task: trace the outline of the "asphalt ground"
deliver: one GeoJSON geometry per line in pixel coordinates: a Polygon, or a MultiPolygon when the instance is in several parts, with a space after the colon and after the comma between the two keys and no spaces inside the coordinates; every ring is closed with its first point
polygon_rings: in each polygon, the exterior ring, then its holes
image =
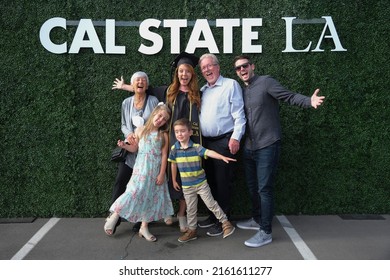
{"type": "MultiPolygon", "coordinates": [[[[323,216],[275,216],[273,223],[273,243],[259,248],[249,248],[242,244],[256,232],[252,230],[244,230],[237,228],[231,236],[225,239],[221,236],[215,237],[209,237],[206,233],[207,229],[198,229],[198,239],[187,243],[181,243],[176,240],[180,235],[177,220],[172,226],[168,226],[161,222],[152,223],[149,227],[151,232],[158,238],[157,242],[148,242],[133,231],[131,223],[122,222],[113,236],[107,236],[103,231],[104,218],[92,218],[12,219],[0,219],[0,260],[18,259],[33,260],[115,260],[122,259],[145,260],[175,260],[179,259],[196,260],[296,260],[306,259],[333,260],[390,260],[390,215],[327,215],[323,216]]],[[[233,224],[240,219],[232,217],[233,224]]],[[[199,220],[205,219],[199,216],[199,220]]]]}
{"type": "MultiPolygon", "coordinates": [[[[104,218],[50,218],[0,219],[0,271],[6,271],[15,265],[13,261],[24,260],[22,265],[30,265],[29,261],[81,261],[117,261],[136,264],[137,260],[155,264],[165,264],[191,260],[195,263],[212,263],[239,264],[267,263],[267,261],[295,261],[308,260],[310,264],[313,260],[326,261],[367,261],[371,266],[376,259],[375,265],[379,264],[385,275],[390,276],[390,215],[366,215],[276,216],[273,222],[273,242],[263,247],[251,248],[245,246],[244,241],[251,237],[256,231],[236,228],[235,232],[227,238],[206,236],[207,229],[198,229],[198,239],[184,244],[177,241],[180,234],[177,220],[170,227],[161,222],[150,223],[149,229],[157,238],[157,242],[148,242],[132,230],[133,224],[124,222],[118,227],[114,236],[107,236],[103,230],[104,218]]],[[[47,262],[38,262],[38,278],[43,280],[40,267],[47,262]]],[[[359,268],[361,262],[346,262],[346,264],[359,268]]],[[[245,217],[233,217],[232,221],[233,225],[240,219],[245,217]]],[[[366,275],[361,272],[357,275],[366,275]]]]}

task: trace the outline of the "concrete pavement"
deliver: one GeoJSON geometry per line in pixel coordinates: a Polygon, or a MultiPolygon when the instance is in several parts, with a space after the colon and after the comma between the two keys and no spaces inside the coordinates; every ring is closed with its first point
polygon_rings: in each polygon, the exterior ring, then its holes
{"type": "MultiPolygon", "coordinates": [[[[273,243],[259,248],[248,248],[242,243],[256,232],[237,228],[235,233],[226,239],[220,237],[210,237],[206,235],[206,229],[198,229],[198,239],[187,243],[180,243],[176,240],[180,236],[177,221],[170,227],[161,222],[150,224],[150,231],[158,238],[157,242],[147,242],[132,231],[132,223],[123,223],[118,227],[114,236],[108,236],[103,232],[104,218],[56,218],[48,219],[44,218],[30,219],[0,219],[0,260],[116,260],[124,259],[129,260],[304,260],[390,260],[390,214],[382,215],[344,215],[304,216],[275,216],[273,224],[273,243]]],[[[232,218],[234,224],[238,219],[232,218]]]]}

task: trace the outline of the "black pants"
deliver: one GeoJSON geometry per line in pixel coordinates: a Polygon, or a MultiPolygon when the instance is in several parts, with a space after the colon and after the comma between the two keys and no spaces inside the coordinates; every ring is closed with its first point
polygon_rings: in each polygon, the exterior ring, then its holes
{"type": "MultiPolygon", "coordinates": [[[[229,219],[231,210],[231,197],[233,184],[236,171],[236,162],[225,163],[224,161],[211,158],[207,158],[205,161],[205,171],[212,195],[229,219]]],[[[236,155],[231,154],[228,145],[230,139],[231,133],[230,133],[220,137],[204,137],[204,147],[208,149],[213,150],[225,156],[233,158],[237,158],[236,155]]],[[[211,220],[218,221],[212,213],[213,212],[209,212],[211,220]]]]}
{"type": "Polygon", "coordinates": [[[133,169],[124,163],[126,162],[120,162],[118,165],[118,171],[113,189],[112,194],[112,203],[121,195],[125,192],[128,182],[129,182],[132,175],[133,169]]]}

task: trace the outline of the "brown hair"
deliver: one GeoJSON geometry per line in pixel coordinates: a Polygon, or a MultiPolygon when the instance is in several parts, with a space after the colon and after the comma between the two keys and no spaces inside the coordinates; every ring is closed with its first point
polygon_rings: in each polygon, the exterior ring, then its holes
{"type": "MultiPolygon", "coordinates": [[[[199,110],[201,104],[199,90],[198,79],[193,67],[191,65],[187,64],[181,64],[184,65],[188,68],[192,75],[192,77],[189,83],[189,87],[188,98],[191,103],[196,104],[199,110]]],[[[167,103],[172,107],[173,103],[177,96],[179,92],[180,84],[178,76],[178,66],[175,71],[172,84],[169,86],[166,99],[167,99],[167,103]]]]}
{"type": "Polygon", "coordinates": [[[233,65],[235,67],[236,60],[237,61],[241,59],[247,59],[250,65],[251,64],[252,64],[250,57],[246,55],[238,55],[240,56],[237,56],[234,58],[233,65]]]}
{"type": "Polygon", "coordinates": [[[190,121],[189,120],[185,118],[181,118],[181,119],[176,120],[173,125],[173,127],[177,126],[178,125],[185,126],[189,129],[187,130],[192,130],[192,126],[190,121]]]}

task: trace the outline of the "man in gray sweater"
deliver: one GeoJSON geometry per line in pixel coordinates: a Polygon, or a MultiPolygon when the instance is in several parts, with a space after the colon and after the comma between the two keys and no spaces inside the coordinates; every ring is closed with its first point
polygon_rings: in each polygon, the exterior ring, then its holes
{"type": "Polygon", "coordinates": [[[248,220],[237,223],[237,227],[244,229],[253,229],[258,230],[256,234],[244,243],[247,247],[259,247],[268,244],[272,242],[272,222],[274,211],[274,197],[273,193],[274,179],[279,159],[280,149],[281,129],[279,111],[279,101],[284,101],[291,105],[296,105],[304,108],[317,107],[323,103],[325,96],[317,96],[320,90],[316,89],[314,93],[311,97],[292,92],[284,88],[278,81],[267,75],[261,76],[254,73],[255,66],[248,56],[242,55],[234,58],[234,67],[237,75],[244,83],[243,95],[245,108],[245,112],[247,120],[246,125],[245,145],[243,151],[246,179],[252,203],[252,218],[248,220]]]}

